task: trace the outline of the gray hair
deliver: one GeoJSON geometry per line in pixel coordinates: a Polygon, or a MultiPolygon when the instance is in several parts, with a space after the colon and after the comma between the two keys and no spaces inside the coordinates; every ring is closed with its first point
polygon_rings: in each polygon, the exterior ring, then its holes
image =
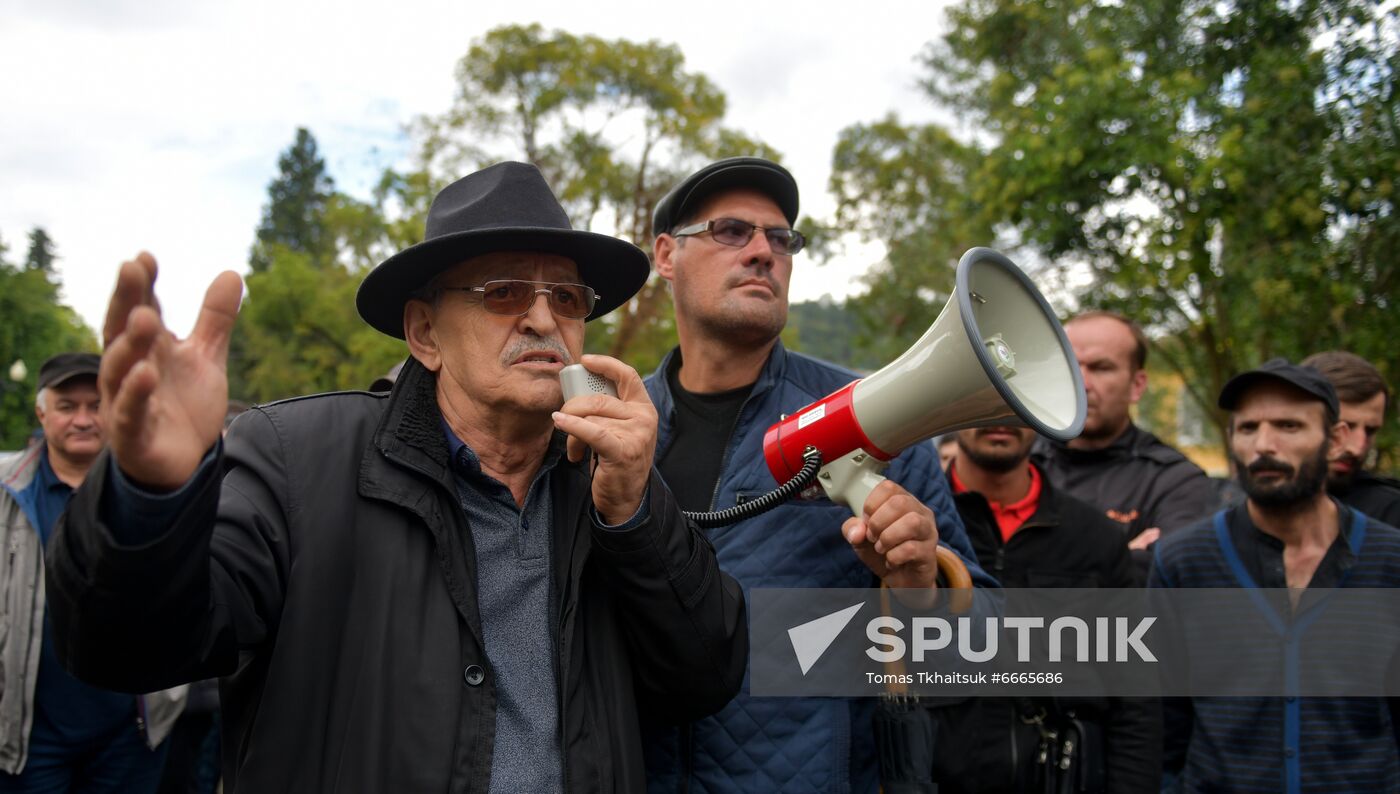
{"type": "Polygon", "coordinates": [[[48,411],[47,398],[49,390],[46,386],[36,391],[35,404],[36,409],[40,411],[48,411]]]}

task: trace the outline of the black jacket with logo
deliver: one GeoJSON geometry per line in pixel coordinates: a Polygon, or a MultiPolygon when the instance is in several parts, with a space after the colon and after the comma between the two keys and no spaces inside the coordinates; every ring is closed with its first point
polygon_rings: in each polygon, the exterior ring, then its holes
{"type": "MultiPolygon", "coordinates": [[[[1164,536],[1213,513],[1220,505],[1216,487],[1204,472],[1177,450],[1161,441],[1155,435],[1131,424],[1109,447],[1092,450],[1073,449],[1063,443],[1044,440],[1037,443],[1031,459],[1062,492],[1097,508],[1121,527],[1126,542],[1149,528],[1159,528],[1164,536]]],[[[1144,584],[1151,561],[1150,549],[1132,552],[1135,573],[1140,584],[1144,584]]]]}
{"type": "Polygon", "coordinates": [[[1207,475],[1180,452],[1134,424],[1130,425],[1109,447],[1093,450],[1073,449],[1063,443],[1044,440],[1037,443],[1032,459],[1044,474],[1063,492],[1095,507],[1122,526],[1129,539],[1152,527],[1160,528],[1164,534],[1191,524],[1215,511],[1219,505],[1216,491],[1207,475]]]}
{"type": "MultiPolygon", "coordinates": [[[[955,493],[954,499],[980,563],[1007,588],[1130,588],[1138,585],[1122,531],[1094,507],[1059,492],[1043,475],[1039,502],[1033,515],[1004,543],[992,509],[980,492],[955,493]]],[[[1010,698],[981,697],[951,707],[936,709],[938,724],[935,752],[939,759],[940,793],[961,794],[1023,790],[1024,785],[1025,729],[1019,725],[1021,704],[1010,698]]],[[[1162,745],[1160,709],[1155,700],[1128,698],[1060,698],[1050,708],[1062,714],[1073,712],[1102,726],[1104,738],[1103,761],[1107,792],[1157,792],[1160,781],[1162,745]]]]}
{"type": "MultiPolygon", "coordinates": [[[[94,685],[134,692],[220,675],[224,722],[223,767],[229,792],[485,792],[489,784],[497,703],[496,684],[482,638],[471,533],[458,498],[430,373],[410,360],[392,394],[340,393],[288,400],[252,410],[234,424],[223,451],[224,476],[205,472],[175,524],[141,547],[122,546],[112,536],[103,507],[109,460],[101,458],[75,497],[51,546],[48,585],[58,651],[71,671],[94,685]]],[[[589,517],[590,482],[586,465],[561,461],[551,476],[554,658],[538,660],[553,667],[558,684],[560,745],[567,791],[644,791],[639,712],[660,720],[692,720],[720,708],[740,688],[748,645],[741,590],[717,565],[711,545],[682,515],[658,475],[650,477],[648,517],[628,531],[603,531],[589,517]]]]}

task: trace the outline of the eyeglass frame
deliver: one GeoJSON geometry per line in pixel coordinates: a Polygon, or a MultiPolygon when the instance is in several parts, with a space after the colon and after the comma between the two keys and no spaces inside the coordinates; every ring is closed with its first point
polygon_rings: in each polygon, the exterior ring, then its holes
{"type": "Polygon", "coordinates": [[[478,286],[444,286],[437,288],[444,291],[458,291],[479,294],[482,307],[487,312],[498,316],[519,317],[527,315],[541,294],[545,294],[547,304],[554,315],[567,319],[584,320],[592,313],[601,295],[588,285],[569,282],[544,282],[525,279],[491,279],[478,286]],[[492,310],[486,306],[485,294],[489,286],[498,283],[520,283],[548,287],[534,289],[523,310],[517,313],[509,313],[492,310]],[[570,317],[558,311],[556,307],[552,287],[578,287],[584,291],[588,310],[581,317],[570,317]]]}
{"type": "Polygon", "coordinates": [[[762,230],[766,239],[776,255],[792,256],[804,249],[807,242],[806,236],[799,231],[789,227],[767,227],[750,223],[741,219],[729,217],[720,217],[697,223],[678,229],[670,234],[673,238],[695,236],[709,232],[716,243],[730,247],[742,248],[750,242],[757,231],[762,230]],[[734,245],[715,239],[713,235],[713,227],[716,222],[728,221],[744,225],[749,227],[748,236],[742,244],[734,245]],[[767,239],[767,231],[778,231],[787,232],[791,235],[790,241],[798,241],[796,250],[777,251],[771,239],[767,239]]]}

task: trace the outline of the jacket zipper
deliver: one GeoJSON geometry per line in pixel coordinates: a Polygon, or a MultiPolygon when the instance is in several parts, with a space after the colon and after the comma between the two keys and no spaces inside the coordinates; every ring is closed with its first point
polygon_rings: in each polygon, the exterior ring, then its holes
{"type": "MultiPolygon", "coordinates": [[[[753,395],[752,392],[747,398],[736,415],[726,438],[725,449],[719,469],[719,474],[715,483],[709,508],[712,513],[717,505],[717,501],[723,481],[725,470],[730,457],[730,450],[734,434],[753,395]]],[[[674,408],[672,414],[672,425],[675,425],[674,408]]]]}
{"type": "MultiPolygon", "coordinates": [[[[680,726],[678,751],[681,768],[680,792],[688,794],[694,766],[693,733],[690,722],[680,726]]],[[[725,469],[730,457],[730,449],[734,434],[753,396],[752,390],[737,413],[726,438],[725,449],[708,508],[710,512],[714,512],[724,478],[725,469]]],[[[674,407],[674,395],[671,395],[673,404],[669,417],[669,421],[672,428],[676,427],[676,411],[674,407]]]]}
{"type": "Polygon", "coordinates": [[[995,538],[998,544],[993,562],[993,572],[1000,574],[1005,568],[1006,547],[1025,531],[1029,529],[1055,526],[1055,524],[1039,523],[1027,523],[1019,526],[1009,540],[1002,540],[999,529],[995,533],[995,538]]]}

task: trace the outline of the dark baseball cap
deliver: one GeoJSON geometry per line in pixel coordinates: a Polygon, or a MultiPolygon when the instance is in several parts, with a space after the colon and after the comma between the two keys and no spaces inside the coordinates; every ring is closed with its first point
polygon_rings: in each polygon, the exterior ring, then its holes
{"type": "Polygon", "coordinates": [[[657,204],[653,217],[653,236],[668,232],[690,215],[700,203],[716,193],[726,189],[749,188],[760,191],[774,200],[790,225],[796,222],[799,205],[798,189],[794,178],[785,168],[767,159],[749,156],[728,158],[711,163],[687,177],[674,188],[657,204]]]}
{"type": "Polygon", "coordinates": [[[37,384],[39,389],[59,386],[71,379],[82,376],[97,378],[100,366],[100,356],[89,353],[62,353],[49,358],[40,367],[37,384]]]}
{"type": "Polygon", "coordinates": [[[1222,389],[1217,403],[1220,408],[1229,411],[1236,408],[1242,395],[1253,385],[1265,378],[1285,382],[1325,403],[1333,414],[1339,413],[1339,402],[1333,385],[1320,371],[1312,367],[1293,364],[1283,358],[1274,358],[1254,369],[1239,374],[1230,379],[1222,389]]]}

